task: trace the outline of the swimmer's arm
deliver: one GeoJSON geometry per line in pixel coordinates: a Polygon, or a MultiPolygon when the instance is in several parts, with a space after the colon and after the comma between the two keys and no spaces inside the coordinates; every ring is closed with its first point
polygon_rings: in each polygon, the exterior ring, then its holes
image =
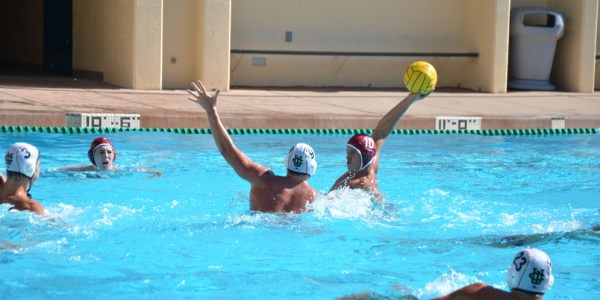
{"type": "Polygon", "coordinates": [[[138,168],[137,171],[140,172],[155,174],[154,175],[150,177],[153,177],[158,176],[162,176],[163,172],[159,170],[153,170],[145,168],[138,168]]]}
{"type": "Polygon", "coordinates": [[[6,181],[6,179],[3,174],[0,174],[0,186],[3,185],[6,181]]]}
{"type": "Polygon", "coordinates": [[[330,192],[344,187],[348,185],[347,184],[351,177],[349,172],[345,172],[344,174],[337,179],[330,190],[330,192]]]}
{"type": "Polygon", "coordinates": [[[230,136],[222,123],[217,111],[216,104],[217,98],[220,91],[218,90],[211,96],[199,80],[197,83],[192,83],[195,91],[187,90],[193,96],[188,98],[202,106],[206,112],[207,118],[216,144],[221,154],[232,167],[239,176],[255,185],[261,186],[264,182],[261,176],[269,169],[256,163],[255,163],[235,146],[230,136]]]}
{"type": "Polygon", "coordinates": [[[37,201],[33,199],[29,198],[25,199],[25,198],[16,201],[12,201],[13,206],[9,208],[9,210],[13,210],[13,209],[21,211],[28,210],[37,214],[43,215],[44,214],[44,210],[42,205],[37,201]]]}
{"type": "Polygon", "coordinates": [[[422,98],[419,94],[415,94],[411,93],[402,100],[394,107],[381,119],[371,135],[376,144],[383,141],[393,130],[403,115],[413,103],[422,98]]]}
{"type": "Polygon", "coordinates": [[[216,108],[212,110],[207,110],[207,115],[209,115],[209,122],[215,141],[220,152],[225,159],[233,168],[238,175],[244,179],[256,185],[256,184],[261,185],[263,182],[259,176],[269,170],[265,167],[255,163],[235,146],[231,138],[223,126],[218,115],[216,108]]]}
{"type": "Polygon", "coordinates": [[[380,153],[382,147],[386,138],[394,129],[401,118],[411,105],[418,100],[423,99],[430,94],[424,95],[411,93],[402,100],[394,107],[381,119],[371,135],[375,143],[377,155],[373,164],[375,168],[375,172],[378,169],[380,153]]]}
{"type": "Polygon", "coordinates": [[[71,171],[75,172],[86,171],[94,171],[96,168],[92,165],[81,165],[79,166],[73,166],[61,167],[56,170],[61,171],[71,171]]]}

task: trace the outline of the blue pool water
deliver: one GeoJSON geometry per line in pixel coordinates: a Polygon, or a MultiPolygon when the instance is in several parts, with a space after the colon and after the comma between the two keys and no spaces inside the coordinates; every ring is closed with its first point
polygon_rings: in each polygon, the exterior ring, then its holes
{"type": "MultiPolygon", "coordinates": [[[[505,273],[515,253],[528,245],[548,252],[554,264],[555,285],[543,299],[600,299],[600,233],[590,229],[600,224],[600,134],[541,136],[418,135],[391,135],[381,155],[380,188],[388,200],[383,204],[371,204],[367,194],[345,190],[321,197],[309,207],[312,211],[302,215],[250,213],[248,201],[249,184],[238,178],[217,151],[211,136],[151,132],[126,132],[106,134],[116,146],[119,171],[110,173],[68,173],[55,170],[60,166],[88,164],[86,152],[92,139],[99,135],[35,133],[0,133],[0,145],[4,149],[17,140],[32,143],[41,150],[41,177],[30,192],[50,213],[42,218],[25,212],[8,212],[8,205],[0,205],[0,299],[241,299],[330,299],[363,292],[395,298],[409,293],[423,300],[447,293],[466,284],[481,281],[506,290],[505,273]],[[135,171],[138,166],[162,170],[165,174],[157,179],[135,171]]],[[[273,169],[278,174],[284,174],[283,159],[292,144],[301,141],[311,144],[316,149],[319,168],[309,183],[325,194],[345,168],[345,143],[349,135],[284,135],[254,134],[232,136],[238,147],[255,161],[273,169]]]]}

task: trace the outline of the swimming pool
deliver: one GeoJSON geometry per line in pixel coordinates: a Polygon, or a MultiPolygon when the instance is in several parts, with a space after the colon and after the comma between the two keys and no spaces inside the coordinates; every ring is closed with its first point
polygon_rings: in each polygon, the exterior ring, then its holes
{"type": "MultiPolygon", "coordinates": [[[[381,157],[380,188],[388,200],[383,204],[371,204],[368,196],[360,192],[343,190],[315,201],[309,213],[298,215],[257,213],[248,211],[248,183],[238,178],[219,154],[209,134],[190,135],[159,132],[126,132],[95,134],[62,134],[31,132],[0,133],[2,151],[16,140],[35,144],[41,151],[41,176],[31,192],[51,214],[41,218],[25,212],[8,212],[8,205],[0,206],[0,299],[103,299],[107,298],[192,299],[328,299],[366,292],[395,298],[407,292],[423,300],[444,294],[464,285],[481,280],[504,290],[506,270],[515,253],[527,245],[547,251],[553,262],[555,283],[544,299],[590,299],[600,297],[600,234],[589,228],[600,224],[600,134],[508,136],[487,136],[467,134],[390,135],[381,157]],[[67,165],[88,164],[86,152],[92,139],[100,135],[109,137],[118,149],[116,164],[122,169],[112,173],[64,173],[55,169],[67,165]],[[157,179],[134,171],[138,166],[162,170],[165,174],[157,179]]],[[[309,183],[324,193],[345,169],[345,143],[350,134],[251,134],[232,136],[237,146],[254,160],[283,175],[283,158],[293,143],[301,141],[313,145],[320,166],[309,183]]]]}

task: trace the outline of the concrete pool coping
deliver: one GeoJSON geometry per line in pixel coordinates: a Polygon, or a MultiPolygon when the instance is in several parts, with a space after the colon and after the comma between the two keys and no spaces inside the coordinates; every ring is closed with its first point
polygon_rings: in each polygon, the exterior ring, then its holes
{"type": "MultiPolygon", "coordinates": [[[[23,78],[0,78],[0,125],[27,126],[65,126],[66,113],[140,114],[141,128],[208,128],[203,110],[196,104],[188,100],[186,90],[143,90],[121,89],[98,81],[67,78],[43,78],[39,79],[23,78]]],[[[373,128],[382,116],[407,94],[406,90],[396,89],[303,88],[234,88],[220,94],[218,108],[224,124],[231,128],[373,128]]],[[[414,104],[407,112],[397,127],[401,129],[436,129],[437,117],[480,118],[481,129],[509,129],[552,128],[557,120],[566,128],[600,128],[600,94],[594,93],[549,92],[535,91],[513,91],[501,94],[479,93],[465,90],[441,88],[429,97],[414,104]]]]}

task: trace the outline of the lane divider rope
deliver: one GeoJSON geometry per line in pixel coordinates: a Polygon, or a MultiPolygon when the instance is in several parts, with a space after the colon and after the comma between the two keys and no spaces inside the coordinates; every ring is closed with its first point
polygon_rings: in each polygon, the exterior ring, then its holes
{"type": "MultiPolygon", "coordinates": [[[[471,134],[489,136],[508,136],[531,135],[551,135],[574,134],[596,134],[600,132],[600,128],[563,128],[557,129],[543,128],[541,129],[495,129],[461,130],[409,129],[394,129],[392,134],[416,135],[417,134],[471,134]]],[[[183,134],[211,134],[210,128],[93,128],[71,127],[52,127],[30,126],[8,126],[4,125],[0,127],[0,133],[23,132],[38,132],[68,134],[77,134],[131,132],[163,132],[183,134]]],[[[372,134],[372,129],[312,129],[278,128],[271,129],[253,128],[228,128],[228,133],[232,135],[259,134],[346,134],[372,134]]]]}

